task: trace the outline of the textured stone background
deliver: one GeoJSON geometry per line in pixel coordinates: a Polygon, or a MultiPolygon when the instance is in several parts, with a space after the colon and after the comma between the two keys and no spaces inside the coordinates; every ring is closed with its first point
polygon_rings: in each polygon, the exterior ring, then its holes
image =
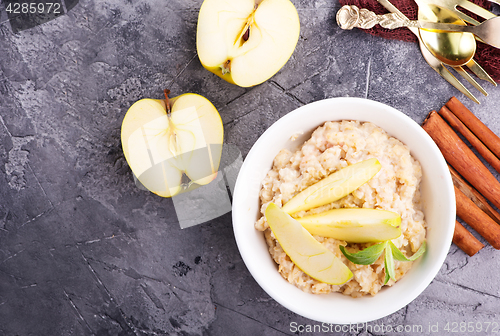
{"type": "MultiPolygon", "coordinates": [[[[391,105],[421,123],[430,110],[439,108],[454,94],[499,135],[500,89],[483,82],[491,96],[480,98],[482,105],[472,103],[437,75],[424,61],[416,44],[385,40],[357,31],[341,31],[333,21],[339,6],[336,0],[293,0],[301,18],[301,36],[294,54],[282,70],[270,80],[254,88],[245,89],[226,83],[202,68],[196,54],[195,39],[197,16],[202,0],[82,0],[69,14],[37,27],[13,35],[7,23],[0,24],[0,335],[293,335],[290,324],[316,324],[285,309],[268,296],[256,283],[243,264],[235,243],[230,213],[202,225],[180,230],[172,202],[136,188],[121,149],[120,128],[125,112],[134,101],[145,97],[160,98],[166,86],[175,94],[195,92],[205,96],[218,108],[224,122],[226,141],[239,146],[244,156],[262,132],[281,116],[302,105],[325,98],[343,96],[368,98],[391,105]]],[[[471,259],[453,245],[436,279],[415,301],[394,314],[371,324],[422,324],[427,335],[428,325],[439,323],[441,333],[446,322],[480,322],[500,323],[500,254],[489,245],[471,259]]],[[[349,335],[381,334],[373,330],[361,329],[349,335]]]]}

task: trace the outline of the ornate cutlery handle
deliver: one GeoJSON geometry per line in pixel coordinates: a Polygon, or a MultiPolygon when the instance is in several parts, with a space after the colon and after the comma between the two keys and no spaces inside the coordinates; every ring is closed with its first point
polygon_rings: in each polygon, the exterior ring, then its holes
{"type": "Polygon", "coordinates": [[[354,28],[369,29],[378,24],[383,27],[389,29],[393,29],[401,27],[414,27],[418,28],[418,20],[417,22],[409,20],[404,16],[394,13],[390,13],[382,15],[378,15],[373,12],[363,8],[361,9],[354,5],[344,5],[336,14],[337,24],[341,27],[339,28],[350,30],[354,28]]]}

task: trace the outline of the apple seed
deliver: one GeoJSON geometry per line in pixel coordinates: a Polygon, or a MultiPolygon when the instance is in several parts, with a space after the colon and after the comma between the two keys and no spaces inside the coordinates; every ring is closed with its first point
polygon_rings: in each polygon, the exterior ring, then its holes
{"type": "Polygon", "coordinates": [[[243,34],[242,38],[244,41],[248,41],[250,34],[250,25],[244,34],[243,34]]]}
{"type": "Polygon", "coordinates": [[[169,101],[168,95],[170,94],[170,90],[166,89],[164,89],[165,102],[166,106],[167,114],[169,116],[171,112],[170,103],[170,99],[169,101]]]}
{"type": "Polygon", "coordinates": [[[170,94],[170,90],[166,89],[164,89],[165,102],[167,115],[170,127],[169,128],[169,144],[170,150],[175,158],[177,154],[181,152],[180,147],[178,143],[177,138],[176,128],[171,119],[171,111],[170,100],[168,96],[170,94]]]}

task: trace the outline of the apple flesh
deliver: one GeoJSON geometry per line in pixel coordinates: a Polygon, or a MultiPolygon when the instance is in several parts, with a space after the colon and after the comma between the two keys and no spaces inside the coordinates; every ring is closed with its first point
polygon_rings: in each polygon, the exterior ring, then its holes
{"type": "Polygon", "coordinates": [[[189,189],[210,183],[216,177],[220,161],[223,141],[223,125],[219,114],[210,101],[198,94],[188,93],[169,99],[166,92],[166,99],[142,99],[133,104],[127,112],[122,123],[121,136],[122,146],[125,157],[134,174],[144,187],[156,194],[163,197],[171,197],[189,189]]]}
{"type": "Polygon", "coordinates": [[[200,9],[198,18],[196,42],[198,55],[202,65],[207,69],[230,83],[245,87],[253,86],[264,82],[281,69],[291,56],[298,41],[300,30],[300,24],[297,11],[293,4],[288,0],[205,0],[200,9]]]}
{"type": "Polygon", "coordinates": [[[380,162],[375,158],[371,158],[341,169],[331,174],[325,178],[303,190],[287,202],[281,209],[290,214],[304,210],[308,210],[337,200],[349,194],[355,190],[375,176],[381,168],[380,162]]]}
{"type": "Polygon", "coordinates": [[[377,209],[359,208],[347,208],[345,209],[335,209],[317,214],[303,217],[297,219],[307,231],[314,235],[333,238],[349,242],[356,243],[379,242],[398,238],[401,234],[400,223],[401,225],[401,217],[395,212],[377,209]]]}
{"type": "Polygon", "coordinates": [[[299,222],[284,212],[278,207],[274,203],[270,203],[267,208],[265,214],[266,219],[277,240],[285,252],[290,258],[302,271],[318,281],[334,285],[339,285],[348,281],[353,275],[349,268],[336,256],[324,246],[320,243],[306,230],[302,226],[299,222]]]}

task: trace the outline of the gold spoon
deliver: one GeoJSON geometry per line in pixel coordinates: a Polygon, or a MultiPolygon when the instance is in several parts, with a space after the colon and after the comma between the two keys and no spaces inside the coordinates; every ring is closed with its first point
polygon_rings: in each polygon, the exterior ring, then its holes
{"type": "Polygon", "coordinates": [[[336,17],[338,25],[343,29],[351,29],[355,27],[364,29],[368,29],[378,24],[385,28],[394,29],[403,26],[417,28],[420,39],[431,54],[441,62],[455,67],[467,64],[472,60],[476,50],[476,43],[474,35],[469,32],[452,32],[440,30],[433,27],[438,24],[444,24],[447,26],[463,27],[467,28],[465,22],[458,17],[455,13],[447,9],[442,8],[432,4],[418,3],[419,7],[419,21],[412,21],[407,18],[396,13],[378,15],[368,10],[352,5],[345,5],[338,11],[336,17]],[[430,25],[432,28],[423,28],[426,24],[430,25]]]}
{"type": "MultiPolygon", "coordinates": [[[[443,62],[434,56],[427,48],[424,44],[420,35],[418,28],[434,29],[437,31],[443,32],[441,27],[449,28],[451,27],[450,31],[457,31],[457,29],[467,28],[467,26],[456,24],[418,21],[410,20],[393,5],[387,0],[376,0],[392,13],[378,15],[364,8],[359,8],[354,5],[345,5],[337,12],[336,19],[340,28],[349,30],[354,28],[369,29],[378,24],[383,27],[389,29],[393,29],[401,27],[406,27],[412,31],[418,38],[423,57],[431,67],[456,88],[479,105],[479,101],[448,71],[443,62]]],[[[496,86],[496,84],[486,72],[471,58],[465,65],[475,74],[480,78],[488,81],[496,86]]],[[[474,80],[475,79],[459,65],[457,66],[452,66],[459,74],[482,93],[487,96],[487,92],[474,80]]],[[[434,1],[436,0],[417,0],[421,2],[434,1]]]]}
{"type": "MultiPolygon", "coordinates": [[[[419,28],[419,34],[424,44],[433,55],[443,63],[453,66],[459,66],[467,64],[474,56],[476,49],[476,42],[473,33],[455,32],[448,32],[438,31],[434,29],[429,29],[419,28]]],[[[418,17],[419,21],[424,21],[462,25],[466,25],[464,21],[459,18],[455,13],[447,9],[439,7],[435,5],[429,4],[418,3],[419,7],[418,17]]]]}
{"type": "Polygon", "coordinates": [[[425,21],[411,20],[398,16],[393,13],[380,15],[365,9],[360,9],[354,5],[344,5],[337,13],[337,23],[343,29],[351,29],[355,27],[366,29],[378,24],[387,29],[393,29],[402,27],[413,28],[422,28],[428,31],[441,32],[465,32],[474,34],[476,39],[500,49],[500,16],[496,16],[476,25],[467,25],[448,23],[441,23],[425,21]]]}

